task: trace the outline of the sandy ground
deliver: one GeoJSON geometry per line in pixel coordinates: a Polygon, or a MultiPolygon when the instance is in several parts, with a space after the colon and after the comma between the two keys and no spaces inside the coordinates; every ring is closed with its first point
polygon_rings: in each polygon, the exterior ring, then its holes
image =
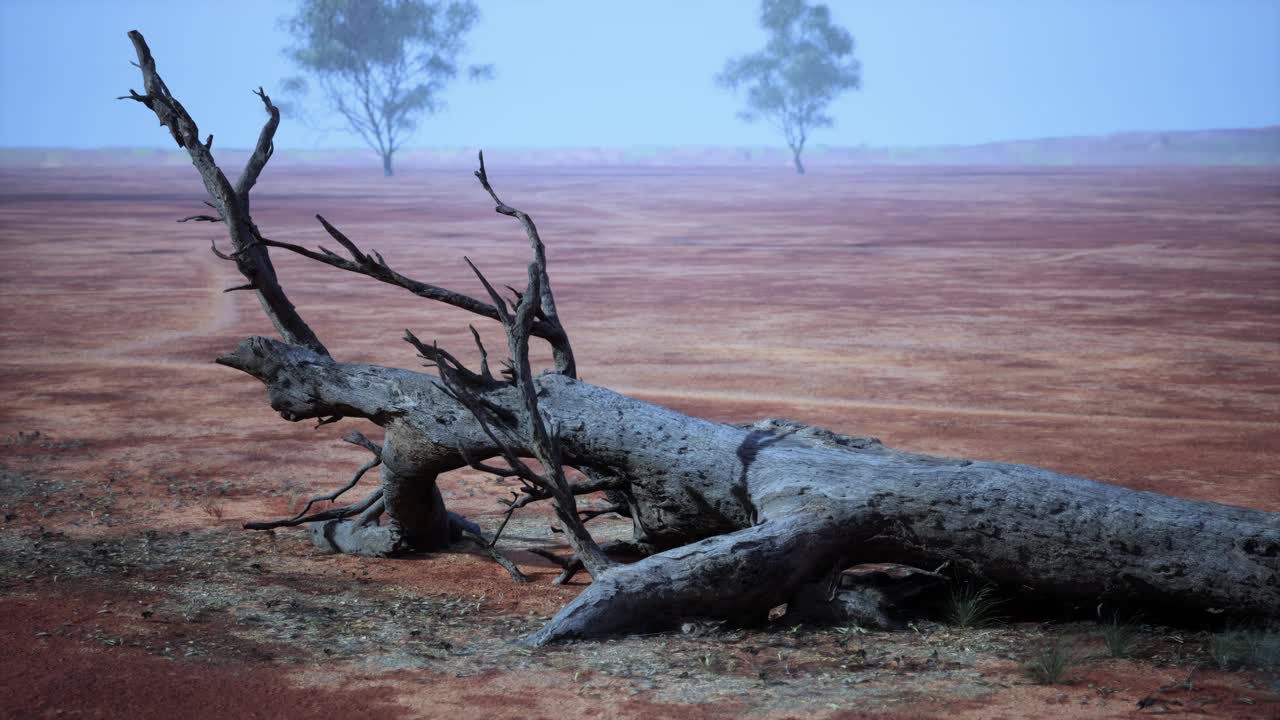
{"type": "MultiPolygon", "coordinates": [[[[252,297],[220,290],[238,284],[234,269],[208,252],[210,240],[226,245],[218,226],[173,221],[202,211],[203,191],[192,168],[0,168],[0,505],[1,717],[254,717],[309,716],[460,717],[1119,717],[1163,711],[1227,717],[1277,717],[1274,676],[1210,669],[1207,634],[1147,627],[1131,660],[1106,659],[1095,627],[1018,625],[967,631],[932,622],[905,636],[811,627],[634,638],[533,651],[511,644],[581,589],[548,585],[555,569],[518,547],[556,544],[536,511],[513,527],[514,556],[538,582],[514,586],[493,563],[464,551],[384,562],[316,554],[295,533],[255,534],[236,530],[241,521],[280,516],[311,494],[339,485],[364,458],[336,439],[359,425],[286,424],[268,409],[259,384],[210,361],[245,336],[272,332],[252,297]],[[1032,685],[1020,665],[1050,641],[1068,642],[1078,659],[1068,685],[1032,685]]],[[[1280,511],[1280,171],[1273,169],[823,169],[801,179],[767,169],[505,169],[498,154],[488,161],[499,194],[534,216],[548,245],[553,282],[585,379],[688,412],[725,420],[785,416],[917,451],[1017,462],[1170,494],[1280,511]]],[[[516,224],[496,214],[468,171],[411,169],[388,181],[371,169],[269,168],[255,193],[254,213],[266,236],[308,245],[327,241],[317,211],[407,275],[477,294],[461,256],[470,256],[494,281],[521,283],[527,248],[516,224]]],[[[280,277],[303,314],[339,358],[412,367],[413,351],[398,339],[405,327],[472,360],[466,315],[338,270],[276,254],[280,277]]],[[[450,505],[487,525],[498,521],[503,485],[469,472],[443,482],[450,505]]]]}

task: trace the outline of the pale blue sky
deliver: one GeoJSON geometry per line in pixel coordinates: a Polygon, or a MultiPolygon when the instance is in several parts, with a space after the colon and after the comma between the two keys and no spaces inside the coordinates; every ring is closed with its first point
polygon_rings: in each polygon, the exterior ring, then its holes
{"type": "MultiPolygon", "coordinates": [[[[853,32],[864,71],[864,88],[840,98],[832,107],[837,127],[815,133],[814,144],[927,145],[1136,130],[1166,130],[1280,125],[1280,0],[836,0],[829,3],[835,19],[853,32]]],[[[780,139],[767,127],[737,120],[738,99],[715,87],[712,78],[729,56],[758,49],[765,35],[756,25],[757,3],[750,0],[478,0],[483,16],[470,39],[470,60],[495,63],[498,77],[489,83],[457,82],[446,91],[446,110],[424,120],[409,145],[511,147],[671,145],[777,145],[780,139]]],[[[249,90],[263,84],[270,93],[291,70],[279,52],[286,40],[276,21],[293,7],[289,0],[0,0],[0,146],[164,146],[172,144],[142,108],[113,98],[140,84],[126,30],[142,30],[171,89],[221,147],[250,147],[261,123],[261,108],[249,90]]],[[[359,139],[345,132],[318,133],[286,121],[276,140],[281,148],[358,147],[359,139]]]]}

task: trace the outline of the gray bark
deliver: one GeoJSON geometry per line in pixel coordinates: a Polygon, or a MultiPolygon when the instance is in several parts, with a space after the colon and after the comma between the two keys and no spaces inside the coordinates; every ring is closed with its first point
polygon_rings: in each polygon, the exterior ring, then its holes
{"type": "MultiPolygon", "coordinates": [[[[764,420],[742,428],[694,418],[555,373],[536,378],[543,412],[558,419],[565,463],[617,481],[633,518],[635,541],[663,550],[637,563],[609,569],[531,639],[536,643],[674,625],[694,616],[748,621],[787,601],[804,587],[859,562],[894,562],[925,569],[944,565],[1011,590],[1058,601],[1181,610],[1192,620],[1222,611],[1269,618],[1280,610],[1280,514],[1135,491],[1028,466],[933,457],[887,449],[874,439],[845,436],[786,420],[764,420]]],[[[439,473],[467,465],[462,455],[485,458],[498,450],[433,376],[404,370],[336,362],[305,348],[258,337],[218,361],[264,381],[272,407],[291,420],[340,415],[367,418],[385,428],[384,461],[396,476],[418,478],[424,486],[439,473]]],[[[486,400],[522,416],[521,399],[515,387],[498,383],[485,394],[486,400]]]]}
{"type": "Polygon", "coordinates": [[[233,253],[219,256],[236,262],[238,269],[249,283],[238,289],[255,290],[264,311],[282,337],[327,355],[327,350],[297,312],[278,283],[274,268],[249,213],[249,194],[273,152],[273,138],[280,119],[279,111],[260,87],[257,92],[267,110],[269,118],[235,188],[214,161],[211,153],[213,135],[202,143],[198,126],[172,94],[156,71],[154,60],[141,34],[131,30],[129,34],[138,58],[137,64],[143,73],[145,94],[140,95],[133,90],[121,99],[132,99],[151,109],[179,146],[187,150],[202,179],[210,198],[209,205],[218,212],[218,216],[195,216],[187,219],[221,222],[225,224],[233,244],[233,253]]]}

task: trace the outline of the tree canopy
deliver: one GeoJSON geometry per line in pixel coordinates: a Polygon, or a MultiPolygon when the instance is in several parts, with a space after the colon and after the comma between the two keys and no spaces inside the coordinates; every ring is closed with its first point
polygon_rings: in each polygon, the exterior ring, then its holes
{"type": "MultiPolygon", "coordinates": [[[[466,50],[464,38],[479,19],[479,11],[472,0],[444,2],[424,0],[303,0],[296,14],[283,21],[295,42],[284,51],[304,74],[286,81],[285,90],[294,95],[305,95],[309,89],[308,76],[317,82],[330,108],[342,116],[348,126],[382,157],[385,175],[392,175],[392,155],[402,147],[423,113],[433,113],[444,107],[441,96],[448,83],[459,73],[459,58],[466,50]]],[[[492,65],[468,65],[467,74],[474,80],[492,77],[492,65]]]]}
{"type": "Polygon", "coordinates": [[[716,79],[720,85],[732,90],[746,89],[746,110],[738,115],[747,121],[768,120],[782,131],[791,150],[797,174],[805,173],[800,157],[812,129],[832,126],[833,120],[826,112],[827,105],[842,91],[860,88],[862,66],[854,56],[854,39],[846,29],[833,24],[829,9],[823,4],[810,5],[804,0],[762,0],[760,23],[769,33],[769,40],[763,50],[729,60],[716,79]]]}

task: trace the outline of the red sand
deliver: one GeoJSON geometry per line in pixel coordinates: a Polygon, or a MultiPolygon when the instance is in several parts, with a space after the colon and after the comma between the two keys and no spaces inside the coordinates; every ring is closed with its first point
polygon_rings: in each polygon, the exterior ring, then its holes
{"type": "MultiPolygon", "coordinates": [[[[500,196],[533,215],[549,248],[552,277],[584,379],[690,412],[728,421],[783,415],[918,451],[1023,463],[1175,495],[1280,511],[1280,171],[1273,169],[821,169],[803,178],[761,169],[505,169],[497,154],[488,163],[500,196]]],[[[17,441],[1,447],[3,465],[52,478],[79,478],[114,494],[109,525],[24,512],[0,533],[45,524],[81,537],[214,524],[195,502],[174,508],[172,486],[225,484],[223,526],[286,512],[287,497],[260,494],[292,481],[302,496],[334,486],[362,459],[335,440],[357,424],[321,427],[283,422],[266,406],[260,385],[210,361],[245,336],[272,332],[251,295],[219,292],[238,283],[233,267],[208,253],[209,240],[227,245],[219,226],[172,221],[202,211],[203,190],[191,168],[0,168],[0,438],[35,430],[76,447],[60,451],[17,441]]],[[[316,211],[408,275],[466,292],[480,292],[461,259],[467,254],[496,282],[520,283],[528,249],[515,222],[497,215],[469,172],[413,169],[386,180],[373,169],[274,168],[269,168],[255,193],[254,214],[267,237],[310,245],[331,242],[311,217],[316,211]]],[[[34,618],[66,618],[97,602],[38,584],[1,597],[4,643],[18,663],[0,685],[16,698],[4,711],[30,717],[56,707],[88,717],[111,716],[112,692],[156,699],[133,706],[136,717],[167,716],[199,696],[203,715],[275,715],[272,697],[295,710],[342,707],[315,690],[301,690],[268,661],[198,668],[128,650],[110,655],[27,633],[34,618]]],[[[397,338],[406,327],[470,360],[469,316],[372,281],[278,252],[273,256],[291,298],[338,358],[412,367],[415,354],[397,338]]],[[[575,591],[546,585],[550,570],[536,567],[540,584],[514,588],[498,569],[465,555],[402,562],[340,559],[323,572],[366,570],[378,581],[435,592],[498,595],[511,612],[549,614],[575,591]]],[[[452,477],[444,485],[453,508],[482,517],[495,511],[496,490],[452,477]]],[[[464,704],[451,715],[491,718],[492,709],[464,704]]]]}

